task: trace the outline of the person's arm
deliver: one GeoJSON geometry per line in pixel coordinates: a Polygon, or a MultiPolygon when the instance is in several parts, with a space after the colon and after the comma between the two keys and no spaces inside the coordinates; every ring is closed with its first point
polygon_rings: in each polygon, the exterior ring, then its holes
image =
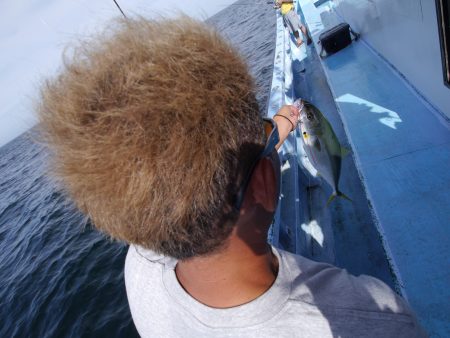
{"type": "Polygon", "coordinates": [[[277,151],[288,136],[290,132],[294,130],[297,126],[299,119],[299,114],[300,114],[298,110],[295,106],[291,105],[286,105],[281,107],[277,113],[273,118],[277,125],[278,129],[279,137],[280,141],[276,146],[277,151]]]}

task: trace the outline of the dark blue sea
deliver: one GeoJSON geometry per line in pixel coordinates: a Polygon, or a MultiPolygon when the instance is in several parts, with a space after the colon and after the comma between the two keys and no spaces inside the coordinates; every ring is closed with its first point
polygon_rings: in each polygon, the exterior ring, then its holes
{"type": "MultiPolygon", "coordinates": [[[[0,337],[138,337],[130,315],[124,286],[123,269],[127,248],[126,244],[110,240],[95,230],[89,220],[79,213],[48,174],[48,155],[42,146],[33,141],[35,130],[19,137],[0,148],[0,337]]],[[[275,13],[271,5],[247,0],[240,0],[206,21],[216,26],[239,50],[247,61],[256,82],[261,113],[265,114],[270,90],[275,42],[275,13]]]]}

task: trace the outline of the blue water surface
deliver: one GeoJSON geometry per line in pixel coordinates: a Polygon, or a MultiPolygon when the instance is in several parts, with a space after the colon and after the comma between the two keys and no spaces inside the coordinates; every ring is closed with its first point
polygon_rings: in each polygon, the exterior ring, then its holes
{"type": "MultiPolygon", "coordinates": [[[[95,230],[89,220],[83,217],[48,174],[48,155],[45,149],[34,141],[33,131],[17,138],[0,149],[0,337],[138,337],[137,332],[133,324],[128,306],[123,277],[123,267],[127,249],[126,244],[111,240],[95,230]]],[[[262,114],[265,114],[271,83],[275,37],[275,14],[270,4],[261,4],[246,0],[240,0],[208,20],[208,24],[213,24],[244,56],[255,79],[262,114]]]]}

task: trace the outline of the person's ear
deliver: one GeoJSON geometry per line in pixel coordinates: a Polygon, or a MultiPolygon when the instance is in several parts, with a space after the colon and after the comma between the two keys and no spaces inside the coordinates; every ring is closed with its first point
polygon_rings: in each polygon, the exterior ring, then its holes
{"type": "Polygon", "coordinates": [[[262,207],[269,212],[274,212],[277,206],[278,196],[278,184],[275,169],[272,162],[269,158],[264,158],[259,161],[254,170],[243,202],[243,208],[246,209],[259,204],[262,207]]]}

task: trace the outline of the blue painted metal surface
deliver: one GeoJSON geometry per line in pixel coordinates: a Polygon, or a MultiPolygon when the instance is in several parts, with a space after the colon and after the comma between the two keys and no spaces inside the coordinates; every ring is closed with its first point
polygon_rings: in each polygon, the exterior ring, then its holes
{"type": "MultiPolygon", "coordinates": [[[[297,146],[295,135],[291,133],[279,151],[283,166],[281,188],[282,193],[280,197],[279,204],[275,217],[275,221],[270,232],[269,240],[276,246],[292,252],[296,252],[296,233],[295,229],[296,225],[300,223],[299,215],[300,205],[299,195],[298,172],[296,162],[297,146]]],[[[284,28],[281,15],[277,12],[277,35],[271,93],[269,100],[268,116],[273,117],[283,104],[292,104],[293,100],[292,75],[291,67],[292,51],[289,34],[284,28]]]]}
{"type": "Polygon", "coordinates": [[[368,1],[354,0],[336,0],[329,3],[334,4],[335,11],[357,31],[362,33],[366,42],[385,58],[400,72],[406,77],[408,81],[442,112],[450,119],[450,89],[444,85],[440,46],[435,4],[435,0],[372,0],[368,1]]]}
{"type": "MultiPolygon", "coordinates": [[[[327,207],[327,200],[331,193],[331,188],[317,174],[304,153],[301,134],[297,131],[290,135],[280,152],[283,163],[282,172],[282,191],[279,207],[269,240],[275,245],[317,261],[330,263],[346,269],[355,275],[364,274],[375,276],[395,289],[396,281],[392,273],[369,207],[364,189],[359,178],[352,156],[345,157],[342,163],[341,188],[352,197],[353,202],[337,200],[327,207]]],[[[300,49],[295,46],[295,41],[284,28],[278,15],[277,39],[271,95],[269,106],[269,116],[274,115],[282,104],[290,103],[297,98],[303,98],[316,104],[328,118],[342,144],[349,146],[335,104],[316,53],[304,44],[300,49]]]]}
{"type": "MultiPolygon", "coordinates": [[[[392,261],[393,268],[401,285],[401,291],[416,312],[422,324],[432,337],[447,337],[450,331],[450,137],[450,126],[446,120],[439,118],[439,113],[433,110],[433,105],[448,109],[449,105],[443,104],[439,97],[427,104],[388,63],[381,58],[363,41],[359,41],[323,60],[323,66],[348,137],[353,149],[357,165],[374,212],[387,253],[392,261]]],[[[327,4],[315,8],[312,0],[300,0],[301,8],[316,45],[318,36],[323,29],[341,20],[327,4]]],[[[440,64],[431,57],[418,61],[411,56],[409,48],[400,59],[392,61],[416,66],[407,71],[417,70],[412,79],[419,77],[426,83],[431,79],[437,83],[442,83],[442,77],[434,79],[432,72],[421,72],[435,65],[440,68],[440,64]]],[[[368,22],[362,32],[370,38],[379,33],[374,30],[383,30],[385,35],[397,36],[393,21],[386,27],[375,26],[374,22],[368,22]]],[[[408,19],[400,15],[395,18],[397,27],[409,26],[408,19]]],[[[443,92],[432,85],[430,99],[443,92]]],[[[368,5],[361,3],[352,15],[355,16],[368,5]]],[[[410,41],[401,42],[401,38],[395,41],[400,43],[400,49],[410,41]]],[[[388,48],[393,48],[392,44],[382,50],[388,55],[388,48]]],[[[384,7],[377,7],[382,11],[378,17],[382,17],[384,7]]],[[[339,1],[341,5],[352,1],[339,1]]],[[[417,83],[413,83],[415,87],[422,89],[417,83]]],[[[383,44],[390,43],[388,37],[383,44]]],[[[379,25],[384,24],[380,18],[379,25]]]]}

